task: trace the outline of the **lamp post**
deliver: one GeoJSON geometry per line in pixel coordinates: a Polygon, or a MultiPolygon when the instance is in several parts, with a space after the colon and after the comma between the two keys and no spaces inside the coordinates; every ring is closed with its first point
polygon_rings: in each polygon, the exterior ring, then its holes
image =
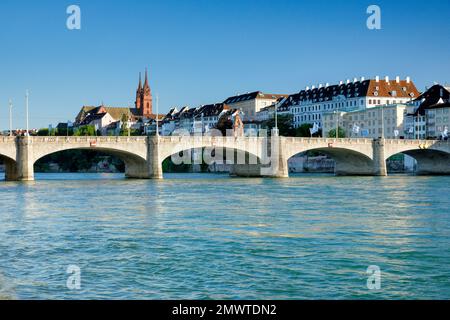
{"type": "Polygon", "coordinates": [[[339,134],[339,112],[340,111],[336,110],[336,139],[340,138],[339,137],[338,132],[339,134]]]}
{"type": "MultiPolygon", "coordinates": [[[[159,111],[159,96],[157,93],[156,98],[156,136],[159,138],[159,117],[158,119],[159,111]]],[[[157,142],[159,143],[159,139],[158,140],[157,142]]]]}
{"type": "Polygon", "coordinates": [[[13,136],[12,125],[12,108],[13,106],[11,98],[9,101],[9,128],[11,138],[13,136]]]}
{"type": "Polygon", "coordinates": [[[26,136],[29,136],[29,93],[27,89],[26,92],[25,98],[26,102],[26,136]]]}
{"type": "Polygon", "coordinates": [[[130,137],[131,133],[130,132],[130,109],[128,106],[128,113],[127,111],[128,115],[127,124],[128,133],[128,137],[130,137]]]}
{"type": "Polygon", "coordinates": [[[277,103],[275,103],[275,127],[276,133],[278,136],[278,120],[277,103]]]}

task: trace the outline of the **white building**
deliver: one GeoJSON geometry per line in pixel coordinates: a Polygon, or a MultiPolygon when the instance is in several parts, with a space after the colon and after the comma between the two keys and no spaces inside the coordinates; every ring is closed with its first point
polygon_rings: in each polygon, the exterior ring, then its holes
{"type": "Polygon", "coordinates": [[[336,128],[339,120],[339,127],[343,128],[347,137],[353,138],[357,138],[361,137],[366,138],[372,138],[376,139],[382,137],[392,139],[404,137],[404,117],[407,106],[404,104],[394,104],[396,105],[378,106],[362,110],[358,110],[347,112],[329,112],[323,114],[323,135],[326,136],[332,130],[336,128]],[[384,135],[382,134],[384,128],[384,135]]]}
{"type": "Polygon", "coordinates": [[[450,128],[450,93],[449,88],[437,84],[431,87],[412,102],[405,116],[405,126],[408,132],[408,138],[421,139],[438,139],[442,137],[444,132],[450,128]]]}
{"type": "Polygon", "coordinates": [[[279,94],[272,94],[264,93],[260,91],[250,93],[242,94],[230,97],[225,100],[224,103],[233,109],[241,110],[244,115],[244,120],[256,120],[257,116],[257,112],[264,108],[272,105],[281,99],[287,97],[287,95],[279,94]]]}
{"type": "Polygon", "coordinates": [[[347,80],[345,84],[342,80],[338,85],[321,84],[317,87],[313,86],[305,89],[296,94],[290,96],[286,101],[290,106],[294,119],[294,126],[298,127],[304,124],[311,124],[316,123],[321,127],[323,123],[323,114],[338,110],[340,111],[361,110],[381,105],[404,104],[419,96],[419,92],[409,77],[402,81],[398,76],[393,81],[386,77],[382,81],[378,76],[374,79],[366,80],[362,77],[361,79],[347,80]]]}

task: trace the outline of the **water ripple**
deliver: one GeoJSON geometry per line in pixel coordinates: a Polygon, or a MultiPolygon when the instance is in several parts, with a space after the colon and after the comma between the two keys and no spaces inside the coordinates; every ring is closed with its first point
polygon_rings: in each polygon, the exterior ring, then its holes
{"type": "Polygon", "coordinates": [[[51,175],[38,175],[38,180],[29,184],[0,183],[0,280],[0,298],[41,299],[276,299],[427,299],[431,298],[446,299],[450,298],[450,224],[449,199],[438,190],[447,190],[450,177],[428,177],[394,176],[385,178],[335,177],[324,175],[302,175],[286,180],[256,179],[231,179],[224,175],[169,174],[164,181],[124,180],[121,175],[51,175]],[[382,290],[370,292],[366,286],[367,277],[366,270],[369,265],[378,265],[382,271],[382,290]],[[66,286],[68,265],[78,265],[82,272],[82,286],[80,291],[70,291],[66,286]]]}

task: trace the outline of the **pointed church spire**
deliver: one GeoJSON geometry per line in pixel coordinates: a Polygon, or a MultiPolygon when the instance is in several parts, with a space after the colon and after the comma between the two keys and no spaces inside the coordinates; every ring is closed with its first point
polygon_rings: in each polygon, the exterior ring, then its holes
{"type": "Polygon", "coordinates": [[[142,96],[143,92],[141,76],[141,71],[139,74],[139,82],[138,87],[136,93],[135,107],[138,109],[140,109],[142,106],[142,96]]]}
{"type": "Polygon", "coordinates": [[[142,88],[141,73],[140,71],[139,76],[139,81],[138,90],[139,92],[142,88]]]}
{"type": "Polygon", "coordinates": [[[145,74],[145,79],[144,88],[145,88],[149,87],[148,78],[148,74],[147,69],[146,67],[145,74]]]}

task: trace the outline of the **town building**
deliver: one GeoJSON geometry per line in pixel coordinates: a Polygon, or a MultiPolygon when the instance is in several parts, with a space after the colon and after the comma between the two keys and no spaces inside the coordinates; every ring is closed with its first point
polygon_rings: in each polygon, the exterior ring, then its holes
{"type": "Polygon", "coordinates": [[[260,110],[273,104],[281,98],[287,97],[287,95],[281,94],[272,94],[264,93],[260,91],[250,92],[252,93],[240,94],[227,98],[223,103],[227,105],[231,108],[241,110],[243,114],[245,120],[256,120],[257,114],[260,110]]]}
{"type": "Polygon", "coordinates": [[[405,104],[393,104],[384,106],[377,106],[361,110],[328,112],[324,113],[322,121],[323,125],[323,135],[327,136],[330,131],[336,129],[339,122],[339,127],[344,129],[346,137],[355,138],[372,138],[376,139],[382,137],[392,139],[404,137],[405,132],[404,127],[404,118],[407,107],[405,104]]]}
{"type": "Polygon", "coordinates": [[[216,128],[221,131],[222,135],[225,136],[229,134],[228,130],[232,130],[234,137],[240,136],[244,136],[244,124],[242,116],[242,111],[238,109],[228,109],[224,112],[222,112],[217,124],[216,123],[216,128]]]}
{"type": "Polygon", "coordinates": [[[391,81],[388,76],[382,80],[378,76],[373,79],[366,80],[365,78],[344,81],[340,81],[338,85],[321,84],[317,87],[313,86],[305,89],[296,94],[289,96],[285,103],[289,106],[293,115],[294,127],[299,127],[303,124],[312,124],[316,123],[321,128],[323,124],[323,114],[338,110],[346,112],[352,110],[362,110],[382,105],[389,105],[404,104],[418,97],[419,92],[414,84],[408,76],[404,81],[397,77],[391,81]]]}
{"type": "Polygon", "coordinates": [[[446,136],[450,125],[450,88],[437,84],[427,90],[413,101],[410,106],[405,115],[405,127],[407,128],[408,138],[417,139],[439,139],[446,136]]]}
{"type": "Polygon", "coordinates": [[[77,122],[77,127],[89,125],[94,127],[96,132],[98,132],[102,135],[106,135],[108,125],[109,126],[118,120],[112,117],[110,113],[107,111],[105,107],[101,106],[88,113],[81,121],[77,122]]]}
{"type": "Polygon", "coordinates": [[[144,131],[144,126],[150,121],[156,119],[156,116],[153,112],[153,101],[148,77],[148,73],[146,69],[144,84],[142,84],[141,74],[139,74],[139,80],[138,87],[136,91],[135,108],[123,107],[112,107],[103,105],[99,106],[83,106],[76,117],[74,124],[74,128],[84,125],[93,125],[100,134],[108,134],[120,132],[118,128],[122,128],[124,124],[126,128],[137,130],[144,131]],[[115,122],[120,122],[116,125],[110,125],[115,122]]]}
{"type": "Polygon", "coordinates": [[[288,104],[284,103],[287,98],[288,97],[280,97],[272,104],[268,106],[263,108],[259,111],[256,114],[256,118],[255,120],[260,122],[264,122],[274,118],[275,116],[275,110],[277,110],[277,115],[280,116],[287,115],[291,113],[290,111],[290,107],[288,104]]]}
{"type": "Polygon", "coordinates": [[[231,109],[229,106],[223,103],[217,103],[215,104],[203,105],[196,108],[183,107],[179,112],[176,108],[172,108],[165,116],[162,120],[162,129],[161,131],[162,135],[169,135],[176,130],[180,129],[191,134],[199,134],[211,132],[211,129],[216,128],[218,122],[222,114],[231,109]]]}

